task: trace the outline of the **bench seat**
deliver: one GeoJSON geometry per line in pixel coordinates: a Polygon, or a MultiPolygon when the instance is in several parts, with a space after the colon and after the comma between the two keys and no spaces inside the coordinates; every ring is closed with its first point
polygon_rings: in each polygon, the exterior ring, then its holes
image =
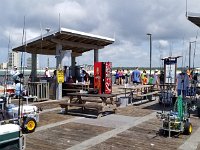
{"type": "Polygon", "coordinates": [[[158,94],[158,91],[153,91],[155,92],[151,92],[144,94],[136,95],[140,97],[149,96],[153,95],[158,94]]]}
{"type": "Polygon", "coordinates": [[[59,103],[60,107],[65,109],[65,112],[63,113],[68,113],[68,107],[72,106],[77,107],[81,107],[83,112],[84,112],[85,109],[93,109],[97,110],[97,114],[98,112],[97,117],[99,118],[102,114],[101,115],[103,106],[99,105],[100,104],[90,103],[86,103],[82,104],[76,103],[60,103],[60,105],[59,103]]]}
{"type": "Polygon", "coordinates": [[[70,92],[80,92],[81,89],[62,89],[63,91],[70,92]]]}

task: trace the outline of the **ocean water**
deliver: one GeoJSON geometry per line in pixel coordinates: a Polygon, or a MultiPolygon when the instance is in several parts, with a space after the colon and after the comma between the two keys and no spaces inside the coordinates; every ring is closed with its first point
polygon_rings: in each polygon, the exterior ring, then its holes
{"type": "MultiPolygon", "coordinates": [[[[0,69],[0,85],[5,84],[3,83],[7,82],[11,83],[13,80],[11,74],[10,76],[10,71],[12,70],[0,69]]],[[[31,73],[31,70],[19,70],[19,72],[24,74],[24,81],[27,82],[29,77],[31,73]]],[[[44,70],[38,70],[37,72],[37,76],[39,77],[43,75],[44,74],[44,70]]],[[[53,70],[50,71],[53,76],[53,70]]]]}

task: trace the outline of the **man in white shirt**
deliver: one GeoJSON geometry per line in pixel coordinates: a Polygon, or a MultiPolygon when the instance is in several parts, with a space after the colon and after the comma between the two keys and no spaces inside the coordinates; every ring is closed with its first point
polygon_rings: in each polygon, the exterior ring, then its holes
{"type": "Polygon", "coordinates": [[[20,74],[19,71],[18,71],[16,66],[14,66],[13,70],[10,71],[10,75],[11,74],[14,81],[16,80],[18,75],[20,74]]]}

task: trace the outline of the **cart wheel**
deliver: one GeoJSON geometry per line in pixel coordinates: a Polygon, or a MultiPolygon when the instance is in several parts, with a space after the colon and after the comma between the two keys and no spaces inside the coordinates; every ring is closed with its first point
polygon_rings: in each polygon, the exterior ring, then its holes
{"type": "Polygon", "coordinates": [[[24,121],[23,126],[24,127],[22,127],[24,132],[26,133],[30,133],[34,132],[37,125],[36,120],[33,118],[31,118],[27,117],[24,121]]]}
{"type": "Polygon", "coordinates": [[[184,134],[189,135],[192,133],[192,128],[193,130],[192,125],[190,122],[186,122],[184,126],[184,134]]]}

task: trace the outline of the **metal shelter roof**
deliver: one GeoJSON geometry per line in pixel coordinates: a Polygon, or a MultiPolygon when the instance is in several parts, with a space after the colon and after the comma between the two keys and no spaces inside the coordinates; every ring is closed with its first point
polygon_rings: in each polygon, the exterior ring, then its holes
{"type": "Polygon", "coordinates": [[[77,53],[81,54],[88,51],[96,49],[101,49],[108,45],[112,44],[115,40],[114,39],[96,35],[78,31],[68,29],[64,28],[60,28],[60,30],[49,32],[45,34],[33,39],[26,42],[26,46],[24,45],[13,48],[13,51],[24,52],[35,54],[52,55],[56,55],[56,47],[57,43],[62,45],[62,50],[73,50],[71,51],[77,53]]]}
{"type": "Polygon", "coordinates": [[[168,56],[170,57],[165,57],[160,60],[172,59],[176,59],[181,57],[183,56],[168,56]]]}
{"type": "Polygon", "coordinates": [[[187,15],[188,20],[190,21],[199,27],[200,27],[200,13],[193,13],[189,12],[187,15]]]}

